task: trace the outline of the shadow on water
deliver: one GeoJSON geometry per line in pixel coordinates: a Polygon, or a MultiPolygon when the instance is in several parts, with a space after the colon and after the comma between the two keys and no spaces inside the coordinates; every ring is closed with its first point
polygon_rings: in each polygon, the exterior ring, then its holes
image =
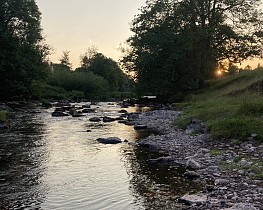
{"type": "Polygon", "coordinates": [[[8,209],[32,207],[37,207],[41,201],[41,196],[39,193],[39,178],[43,172],[40,167],[41,163],[45,157],[46,153],[42,150],[44,142],[42,140],[43,123],[39,118],[36,113],[28,113],[31,111],[27,109],[21,109],[15,113],[11,113],[12,119],[14,125],[11,131],[7,133],[0,133],[0,209],[8,209]]]}
{"type": "MultiPolygon", "coordinates": [[[[163,156],[160,153],[152,151],[146,148],[138,147],[134,147],[132,146],[127,148],[123,148],[122,152],[123,158],[127,172],[130,177],[130,188],[135,198],[135,203],[144,206],[145,209],[182,209],[182,207],[177,201],[179,197],[185,194],[190,193],[194,193],[202,191],[202,185],[190,180],[185,179],[183,175],[182,175],[186,170],[183,168],[171,166],[164,164],[151,163],[146,160],[157,158],[163,156]]],[[[138,137],[140,138],[140,134],[138,137]]]]}

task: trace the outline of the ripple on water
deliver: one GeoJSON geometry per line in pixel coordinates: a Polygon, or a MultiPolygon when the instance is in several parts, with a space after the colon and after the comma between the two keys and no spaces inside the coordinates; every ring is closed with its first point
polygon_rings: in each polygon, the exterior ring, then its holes
{"type": "MultiPolygon", "coordinates": [[[[176,209],[175,197],[187,190],[185,188],[194,189],[192,184],[183,179],[177,171],[165,166],[151,165],[145,160],[160,155],[127,144],[109,145],[100,144],[95,140],[100,137],[116,136],[124,140],[134,141],[147,133],[140,133],[129,126],[115,122],[109,123],[91,123],[88,118],[108,116],[112,117],[119,116],[118,112],[121,108],[115,104],[100,103],[96,113],[92,113],[80,118],[65,117],[59,118],[54,118],[50,116],[54,109],[43,110],[39,113],[34,114],[21,112],[15,113],[15,130],[7,134],[0,134],[0,209],[27,208],[58,209],[87,209],[91,210],[104,209],[176,209]],[[91,132],[86,132],[89,128],[91,132]]],[[[136,111],[135,108],[129,108],[129,111],[136,111]]]]}

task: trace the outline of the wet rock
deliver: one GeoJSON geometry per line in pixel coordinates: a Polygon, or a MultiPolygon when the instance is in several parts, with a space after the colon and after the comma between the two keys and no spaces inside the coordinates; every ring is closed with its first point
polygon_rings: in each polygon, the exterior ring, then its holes
{"type": "Polygon", "coordinates": [[[94,122],[100,122],[101,120],[101,119],[97,117],[92,117],[94,118],[90,118],[89,121],[94,122]]]}
{"type": "Polygon", "coordinates": [[[82,110],[82,113],[95,113],[97,111],[94,109],[86,108],[82,110]]]}
{"type": "Polygon", "coordinates": [[[117,137],[111,137],[107,138],[99,138],[96,140],[100,143],[107,144],[117,144],[123,142],[117,137]]]}
{"type": "Polygon", "coordinates": [[[186,167],[189,169],[194,170],[198,170],[202,167],[201,166],[199,163],[192,159],[190,159],[186,162],[186,167]]]}
{"type": "Polygon", "coordinates": [[[107,117],[103,117],[103,122],[112,122],[116,120],[113,118],[107,117]]]}
{"type": "Polygon", "coordinates": [[[84,115],[79,112],[75,111],[74,113],[73,111],[72,117],[83,117],[84,115]]]}
{"type": "Polygon", "coordinates": [[[137,124],[138,125],[134,125],[134,129],[137,130],[141,130],[146,129],[149,127],[147,125],[143,125],[137,124]]]}
{"type": "Polygon", "coordinates": [[[183,174],[183,175],[188,178],[193,179],[201,177],[199,176],[201,175],[194,171],[188,171],[183,174]]]}
{"type": "Polygon", "coordinates": [[[118,120],[118,123],[127,124],[130,122],[126,120],[118,120]]]}
{"type": "Polygon", "coordinates": [[[63,112],[59,111],[54,111],[52,114],[53,117],[58,117],[69,116],[69,115],[63,112]]]}
{"type": "Polygon", "coordinates": [[[91,105],[89,102],[88,104],[82,105],[82,109],[83,108],[89,109],[91,106],[91,105]]]}
{"type": "Polygon", "coordinates": [[[257,210],[252,204],[244,203],[239,203],[237,204],[236,204],[230,208],[221,209],[224,210],[257,210]]]}
{"type": "Polygon", "coordinates": [[[189,205],[201,205],[207,202],[208,199],[206,195],[202,194],[194,194],[192,195],[185,195],[177,200],[181,203],[183,203],[189,205]]]}
{"type": "Polygon", "coordinates": [[[170,156],[166,156],[168,157],[160,157],[156,159],[149,159],[148,162],[151,163],[155,163],[168,164],[174,162],[174,158],[170,156]]]}

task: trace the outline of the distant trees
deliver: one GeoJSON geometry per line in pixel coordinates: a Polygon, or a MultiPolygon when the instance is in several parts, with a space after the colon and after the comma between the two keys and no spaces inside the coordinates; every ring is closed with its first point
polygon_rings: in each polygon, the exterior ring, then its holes
{"type": "Polygon", "coordinates": [[[93,47],[88,49],[86,53],[80,57],[81,59],[81,67],[76,69],[76,71],[88,72],[92,72],[96,75],[100,76],[105,79],[108,83],[110,88],[110,91],[130,91],[132,84],[131,85],[132,82],[130,78],[122,71],[117,62],[112,59],[107,57],[101,53],[97,52],[96,48],[93,47]]]}
{"type": "Polygon", "coordinates": [[[39,10],[34,0],[29,1],[27,0],[15,0],[11,1],[7,0],[1,0],[0,3],[0,75],[1,81],[0,98],[8,99],[13,97],[24,98],[30,96],[33,86],[36,82],[45,78],[47,74],[47,64],[45,61],[45,57],[48,53],[49,49],[47,45],[43,44],[43,38],[41,32],[40,20],[41,18],[39,10]]]}
{"type": "Polygon", "coordinates": [[[171,95],[180,93],[182,91],[190,90],[198,88],[204,84],[205,79],[212,77],[216,68],[220,62],[227,59],[232,63],[238,63],[250,57],[254,57],[262,55],[263,43],[262,18],[262,13],[257,9],[261,2],[260,0],[249,1],[239,0],[228,0],[230,1],[219,0],[148,0],[146,6],[141,9],[141,14],[136,16],[131,25],[131,29],[134,34],[127,41],[130,48],[123,60],[124,67],[129,71],[134,72],[138,85],[139,92],[146,93],[144,92],[160,95],[171,95]]]}
{"type": "Polygon", "coordinates": [[[64,51],[60,60],[60,64],[52,64],[53,72],[48,79],[48,83],[53,86],[62,88],[67,91],[73,92],[77,92],[79,91],[83,93],[83,97],[90,99],[105,100],[111,96],[113,91],[118,91],[123,92],[132,90],[132,81],[128,76],[124,74],[117,63],[113,60],[96,51],[94,47],[93,47],[89,49],[88,48],[87,52],[80,56],[80,67],[76,68],[74,71],[70,70],[69,55],[68,51],[64,51]]]}

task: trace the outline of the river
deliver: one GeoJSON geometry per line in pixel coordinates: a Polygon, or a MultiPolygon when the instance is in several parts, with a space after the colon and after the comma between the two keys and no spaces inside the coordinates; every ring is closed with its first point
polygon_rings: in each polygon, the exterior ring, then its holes
{"type": "MultiPolygon", "coordinates": [[[[19,109],[12,113],[14,125],[10,132],[0,134],[0,209],[51,209],[61,210],[74,209],[83,210],[142,209],[182,209],[177,202],[178,196],[198,190],[196,184],[182,177],[183,170],[163,165],[155,165],[148,163],[146,159],[160,157],[158,153],[149,150],[125,143],[114,145],[99,144],[96,139],[100,137],[116,137],[133,142],[148,135],[146,131],[136,131],[133,127],[115,122],[106,123],[100,122],[90,122],[88,118],[105,116],[118,117],[120,108],[117,103],[100,103],[95,106],[97,113],[85,114],[85,117],[74,118],[70,116],[57,118],[50,115],[55,108],[45,109],[39,107],[19,109]]],[[[125,109],[129,112],[139,111],[136,107],[125,109]]]]}

